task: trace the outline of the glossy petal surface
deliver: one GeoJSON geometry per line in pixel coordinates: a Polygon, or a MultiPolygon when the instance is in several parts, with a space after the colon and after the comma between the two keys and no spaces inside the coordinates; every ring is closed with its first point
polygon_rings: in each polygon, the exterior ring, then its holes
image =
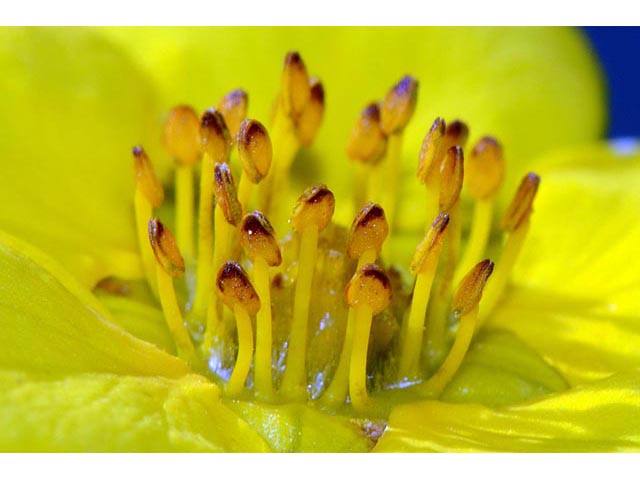
{"type": "Polygon", "coordinates": [[[467,452],[488,451],[523,452],[561,452],[637,451],[640,447],[640,374],[636,372],[617,375],[609,379],[587,386],[544,398],[536,402],[496,409],[470,404],[460,405],[431,401],[417,403],[396,408],[390,417],[389,426],[374,450],[380,452],[447,451],[467,452]]]}
{"type": "Polygon", "coordinates": [[[640,367],[640,257],[637,252],[640,239],[640,193],[637,187],[640,183],[640,155],[637,148],[613,149],[605,145],[556,154],[540,162],[535,169],[543,178],[533,215],[531,231],[513,275],[513,285],[486,325],[511,330],[560,371],[572,385],[603,378],[615,372],[640,367]]]}

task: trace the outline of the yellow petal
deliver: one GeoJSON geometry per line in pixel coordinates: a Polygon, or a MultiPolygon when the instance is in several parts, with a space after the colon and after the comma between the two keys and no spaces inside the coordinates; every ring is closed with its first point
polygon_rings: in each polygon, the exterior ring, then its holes
{"type": "Polygon", "coordinates": [[[127,277],[140,275],[132,208],[133,170],[130,148],[139,143],[145,143],[157,169],[159,128],[152,87],[137,67],[118,49],[90,30],[80,29],[5,28],[0,30],[0,92],[4,101],[0,113],[0,153],[4,180],[0,193],[0,228],[27,240],[59,260],[87,286],[92,287],[98,279],[111,274],[127,277]]]}
{"type": "Polygon", "coordinates": [[[109,312],[113,323],[137,338],[155,345],[172,355],[176,355],[175,343],[168,329],[164,315],[161,309],[126,296],[113,295],[102,292],[96,292],[96,296],[109,312]]]}
{"type": "Polygon", "coordinates": [[[488,325],[511,330],[560,371],[572,385],[602,378],[618,371],[639,367],[640,362],[640,257],[637,252],[640,241],[640,224],[637,219],[640,208],[640,154],[637,149],[620,153],[605,145],[552,155],[538,164],[536,170],[543,178],[535,204],[531,231],[513,275],[513,287],[505,293],[504,300],[489,320],[488,325]]]}
{"type": "Polygon", "coordinates": [[[557,452],[640,451],[640,371],[618,375],[591,385],[546,397],[538,401],[510,407],[493,409],[471,404],[460,405],[431,401],[398,407],[391,414],[388,427],[374,450],[380,452],[451,451],[462,452],[485,451],[530,452],[557,452]]]}
{"type": "Polygon", "coordinates": [[[203,377],[190,375],[178,381],[157,377],[134,377],[105,374],[84,374],[56,380],[42,380],[17,372],[1,371],[0,376],[0,451],[105,452],[151,451],[216,452],[257,452],[268,451],[268,446],[243,420],[222,404],[219,389],[203,377]]]}
{"type": "Polygon", "coordinates": [[[497,407],[519,403],[537,398],[543,395],[567,389],[566,381],[538,355],[512,334],[502,331],[482,332],[474,342],[458,372],[441,396],[442,401],[454,403],[478,403],[486,406],[497,407]]]}
{"type": "Polygon", "coordinates": [[[103,372],[139,375],[163,375],[167,377],[179,377],[189,372],[189,367],[179,359],[164,352],[150,344],[136,338],[113,324],[109,314],[93,295],[89,292],[59,265],[34,248],[27,245],[0,232],[0,352],[0,368],[47,374],[57,374],[81,372],[103,372]]]}
{"type": "Polygon", "coordinates": [[[263,405],[246,402],[233,402],[228,405],[234,410],[263,437],[275,452],[367,452],[373,447],[373,441],[366,436],[365,428],[345,417],[328,414],[316,409],[297,404],[281,405],[263,405]]]}
{"type": "Polygon", "coordinates": [[[130,52],[155,80],[161,93],[162,109],[167,110],[177,102],[189,102],[201,109],[215,104],[220,96],[239,85],[249,92],[249,116],[265,122],[269,119],[273,100],[277,92],[284,52],[299,49],[310,73],[321,77],[327,96],[327,105],[324,121],[310,154],[300,158],[294,171],[303,189],[309,183],[326,182],[336,195],[337,219],[350,225],[352,177],[344,172],[352,170],[345,153],[347,137],[361,109],[374,100],[381,99],[395,82],[406,73],[413,74],[420,83],[416,112],[406,131],[404,153],[404,187],[400,204],[402,228],[422,231],[424,219],[415,213],[416,201],[423,203],[424,189],[415,178],[418,154],[424,135],[437,115],[448,119],[463,118],[471,127],[471,143],[485,134],[495,135],[505,147],[509,179],[520,179],[524,163],[551,148],[593,140],[601,134],[605,117],[605,103],[600,73],[583,35],[578,29],[537,28],[220,28],[196,29],[120,28],[99,30],[130,52]]]}

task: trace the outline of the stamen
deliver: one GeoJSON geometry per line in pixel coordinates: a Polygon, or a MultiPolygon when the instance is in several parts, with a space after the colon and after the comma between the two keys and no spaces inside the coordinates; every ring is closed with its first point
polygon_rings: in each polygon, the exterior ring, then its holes
{"type": "Polygon", "coordinates": [[[283,110],[286,115],[293,119],[299,118],[305,109],[310,97],[310,90],[309,77],[304,63],[298,52],[289,52],[285,57],[283,73],[281,79],[281,105],[283,110]]]}
{"type": "Polygon", "coordinates": [[[354,316],[354,330],[349,373],[349,392],[351,403],[356,410],[361,410],[365,408],[368,402],[368,396],[366,384],[366,368],[369,339],[373,315],[377,315],[386,309],[390,302],[392,294],[390,281],[384,271],[375,264],[367,264],[355,273],[345,289],[345,296],[354,316]]]}
{"type": "Polygon", "coordinates": [[[448,151],[451,147],[458,146],[464,149],[469,136],[469,129],[466,123],[459,120],[455,120],[447,125],[444,141],[444,151],[448,151]]]}
{"type": "Polygon", "coordinates": [[[294,297],[293,316],[289,341],[287,359],[287,366],[283,377],[281,389],[286,398],[304,398],[306,382],[306,350],[309,306],[311,298],[311,290],[316,261],[318,237],[320,232],[330,223],[335,207],[335,199],[333,193],[324,185],[318,185],[306,190],[297,201],[291,220],[292,227],[300,236],[300,246],[298,258],[298,270],[294,297]]]}
{"type": "Polygon", "coordinates": [[[484,255],[491,228],[495,198],[502,183],[504,172],[504,164],[502,148],[498,142],[492,137],[483,137],[478,142],[467,159],[465,167],[465,182],[467,190],[475,201],[474,214],[465,253],[456,270],[456,281],[460,280],[463,275],[484,255]]]}
{"type": "Polygon", "coordinates": [[[153,207],[157,207],[161,205],[164,199],[164,193],[162,185],[156,176],[150,161],[142,147],[138,146],[133,149],[134,163],[134,168],[136,180],[136,189],[134,199],[134,206],[139,246],[142,258],[143,268],[149,285],[153,293],[157,295],[157,284],[155,270],[155,263],[152,252],[149,248],[147,239],[148,235],[148,230],[147,223],[153,212],[153,207]]]}
{"type": "Polygon", "coordinates": [[[417,95],[418,83],[416,79],[408,75],[400,80],[387,94],[382,102],[381,111],[381,126],[384,132],[390,136],[402,132],[411,118],[414,112],[417,100],[417,95]]]}
{"type": "MultiPolygon", "coordinates": [[[[216,207],[214,215],[214,230],[215,234],[213,264],[213,272],[217,270],[225,261],[234,256],[232,250],[236,228],[240,224],[242,217],[242,208],[238,200],[232,172],[226,163],[216,163],[214,170],[214,176],[216,207]]],[[[206,352],[210,349],[213,339],[221,325],[222,310],[217,301],[215,294],[212,290],[207,309],[207,326],[203,345],[206,352]]]]}
{"type": "Polygon", "coordinates": [[[501,256],[498,262],[494,277],[486,292],[483,312],[480,318],[480,325],[482,325],[499,300],[506,286],[511,271],[518,257],[529,229],[532,207],[540,182],[540,177],[534,173],[529,173],[523,179],[511,203],[504,214],[502,221],[502,228],[508,235],[503,248],[501,256]]]}
{"type": "MultiPolygon", "coordinates": [[[[358,260],[357,272],[367,264],[374,263],[388,234],[388,226],[383,209],[378,205],[369,202],[359,213],[353,221],[347,245],[347,253],[349,257],[358,260]]],[[[344,342],[337,367],[332,382],[322,398],[330,403],[335,404],[344,402],[348,391],[349,381],[349,369],[351,350],[355,325],[355,311],[350,308],[348,316],[344,342]]]]}
{"type": "Polygon", "coordinates": [[[287,218],[283,215],[283,209],[276,209],[274,203],[274,197],[280,192],[288,190],[288,171],[300,147],[296,125],[306,108],[311,96],[311,88],[305,64],[297,52],[289,52],[285,59],[281,82],[281,89],[271,130],[272,135],[274,164],[272,168],[272,172],[261,185],[261,210],[272,219],[277,228],[284,227],[287,218]]]}
{"type": "Polygon", "coordinates": [[[230,92],[223,97],[218,104],[217,109],[222,115],[229,130],[231,144],[235,143],[241,124],[247,116],[248,102],[248,96],[247,92],[241,89],[237,89],[230,92]]]}
{"type": "Polygon", "coordinates": [[[193,228],[194,206],[193,168],[201,157],[201,146],[198,115],[191,107],[182,105],[174,108],[170,113],[165,124],[164,135],[164,141],[166,149],[176,164],[175,182],[176,224],[176,232],[178,241],[183,253],[188,260],[194,258],[194,247],[193,228]]]}
{"type": "Polygon", "coordinates": [[[426,186],[426,217],[428,221],[433,218],[438,214],[439,208],[440,186],[440,168],[444,154],[447,150],[443,148],[446,129],[446,124],[443,118],[437,117],[423,140],[419,156],[419,165],[417,173],[417,177],[426,186]]]}
{"type": "Polygon", "coordinates": [[[237,146],[243,169],[240,180],[238,190],[238,198],[244,210],[248,209],[253,191],[253,185],[261,182],[267,175],[271,166],[272,156],[272,147],[270,138],[266,128],[259,122],[255,120],[246,120],[241,124],[237,139],[237,146]]]}
{"type": "Polygon", "coordinates": [[[194,349],[191,339],[183,321],[180,309],[177,302],[173,282],[173,278],[179,278],[184,274],[185,268],[183,259],[178,249],[174,236],[156,217],[148,221],[148,237],[157,262],[156,269],[159,295],[164,315],[171,333],[174,339],[178,353],[183,359],[192,360],[194,349]]]}
{"type": "Polygon", "coordinates": [[[298,137],[303,146],[307,147],[311,146],[321,125],[324,114],[325,104],[325,94],[323,86],[319,79],[314,77],[310,79],[310,97],[308,102],[297,122],[297,129],[298,137]]]}
{"type": "Polygon", "coordinates": [[[214,171],[216,163],[225,163],[228,159],[230,148],[230,138],[228,129],[221,113],[214,109],[209,109],[202,115],[200,134],[202,142],[203,154],[200,183],[200,196],[198,218],[198,254],[195,298],[192,311],[196,317],[204,316],[211,288],[213,244],[212,231],[213,192],[214,184],[214,171]]]}
{"type": "Polygon", "coordinates": [[[411,270],[417,277],[413,292],[408,320],[403,325],[402,331],[403,339],[398,370],[399,380],[415,376],[419,372],[420,360],[420,354],[422,347],[426,314],[432,285],[434,280],[443,244],[446,229],[449,223],[449,215],[440,213],[433,223],[422,241],[418,246],[411,263],[411,270]]]}
{"type": "Polygon", "coordinates": [[[356,169],[354,183],[354,205],[358,207],[363,204],[369,194],[367,190],[375,189],[375,186],[367,186],[373,177],[372,170],[385,156],[387,149],[387,137],[380,124],[380,112],[378,103],[372,103],[363,110],[351,131],[348,141],[346,150],[348,157],[356,162],[356,169]]]}
{"type": "Polygon", "coordinates": [[[228,261],[219,269],[216,282],[217,292],[222,302],[233,311],[236,319],[238,336],[238,353],[235,366],[230,378],[225,387],[225,392],[232,396],[238,396],[242,391],[251,366],[253,351],[253,335],[250,315],[255,315],[260,309],[261,303],[259,297],[241,266],[236,261],[228,261]]]}
{"type": "Polygon", "coordinates": [[[253,271],[255,287],[262,306],[257,313],[256,322],[256,342],[254,376],[256,396],[266,400],[272,399],[273,395],[272,374],[272,321],[269,266],[279,266],[283,260],[275,233],[271,225],[261,212],[256,211],[247,215],[243,218],[240,230],[240,241],[248,257],[253,263],[253,271]]]}
{"type": "Polygon", "coordinates": [[[436,398],[440,396],[459,368],[469,347],[475,331],[479,307],[485,286],[493,271],[494,265],[490,260],[484,260],[475,266],[462,280],[455,295],[452,307],[454,316],[460,317],[459,328],[454,343],[446,358],[438,370],[426,383],[423,388],[428,395],[436,398]]]}
{"type": "Polygon", "coordinates": [[[461,236],[461,221],[459,197],[462,187],[464,175],[464,158],[461,146],[450,147],[442,162],[440,173],[440,209],[449,215],[449,225],[447,229],[445,254],[445,258],[442,273],[437,283],[431,311],[427,328],[427,338],[430,348],[430,356],[433,362],[437,362],[444,350],[445,343],[447,317],[455,269],[459,256],[461,236]]]}
{"type": "Polygon", "coordinates": [[[379,199],[379,203],[384,206],[391,231],[394,226],[399,184],[402,166],[402,133],[414,113],[417,100],[418,81],[410,76],[404,76],[388,93],[381,104],[380,113],[380,124],[382,129],[388,136],[388,146],[386,158],[375,172],[377,178],[374,182],[375,190],[369,190],[369,199],[379,199]]]}

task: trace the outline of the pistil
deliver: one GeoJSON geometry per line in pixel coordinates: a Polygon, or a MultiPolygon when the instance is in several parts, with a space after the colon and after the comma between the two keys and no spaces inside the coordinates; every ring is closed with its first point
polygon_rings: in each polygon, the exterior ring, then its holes
{"type": "Polygon", "coordinates": [[[294,231],[298,232],[300,240],[300,245],[298,257],[298,268],[294,298],[293,315],[288,346],[287,363],[282,382],[281,391],[286,398],[304,398],[306,394],[306,350],[308,326],[308,317],[311,298],[311,290],[316,261],[318,240],[319,234],[331,221],[335,207],[335,201],[333,193],[324,185],[318,185],[306,190],[297,201],[291,220],[291,224],[294,231]]]}

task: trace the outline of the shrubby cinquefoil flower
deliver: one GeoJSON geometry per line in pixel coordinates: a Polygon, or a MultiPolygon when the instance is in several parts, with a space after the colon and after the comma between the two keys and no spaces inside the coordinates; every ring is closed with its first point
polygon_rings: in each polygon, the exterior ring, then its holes
{"type": "Polygon", "coordinates": [[[0,190],[0,450],[307,451],[637,450],[640,437],[640,265],[637,256],[640,160],[635,144],[594,144],[603,126],[604,107],[597,69],[578,31],[558,29],[326,29],[103,30],[31,29],[0,31],[0,90],[6,100],[0,118],[4,186],[0,190]]]}

